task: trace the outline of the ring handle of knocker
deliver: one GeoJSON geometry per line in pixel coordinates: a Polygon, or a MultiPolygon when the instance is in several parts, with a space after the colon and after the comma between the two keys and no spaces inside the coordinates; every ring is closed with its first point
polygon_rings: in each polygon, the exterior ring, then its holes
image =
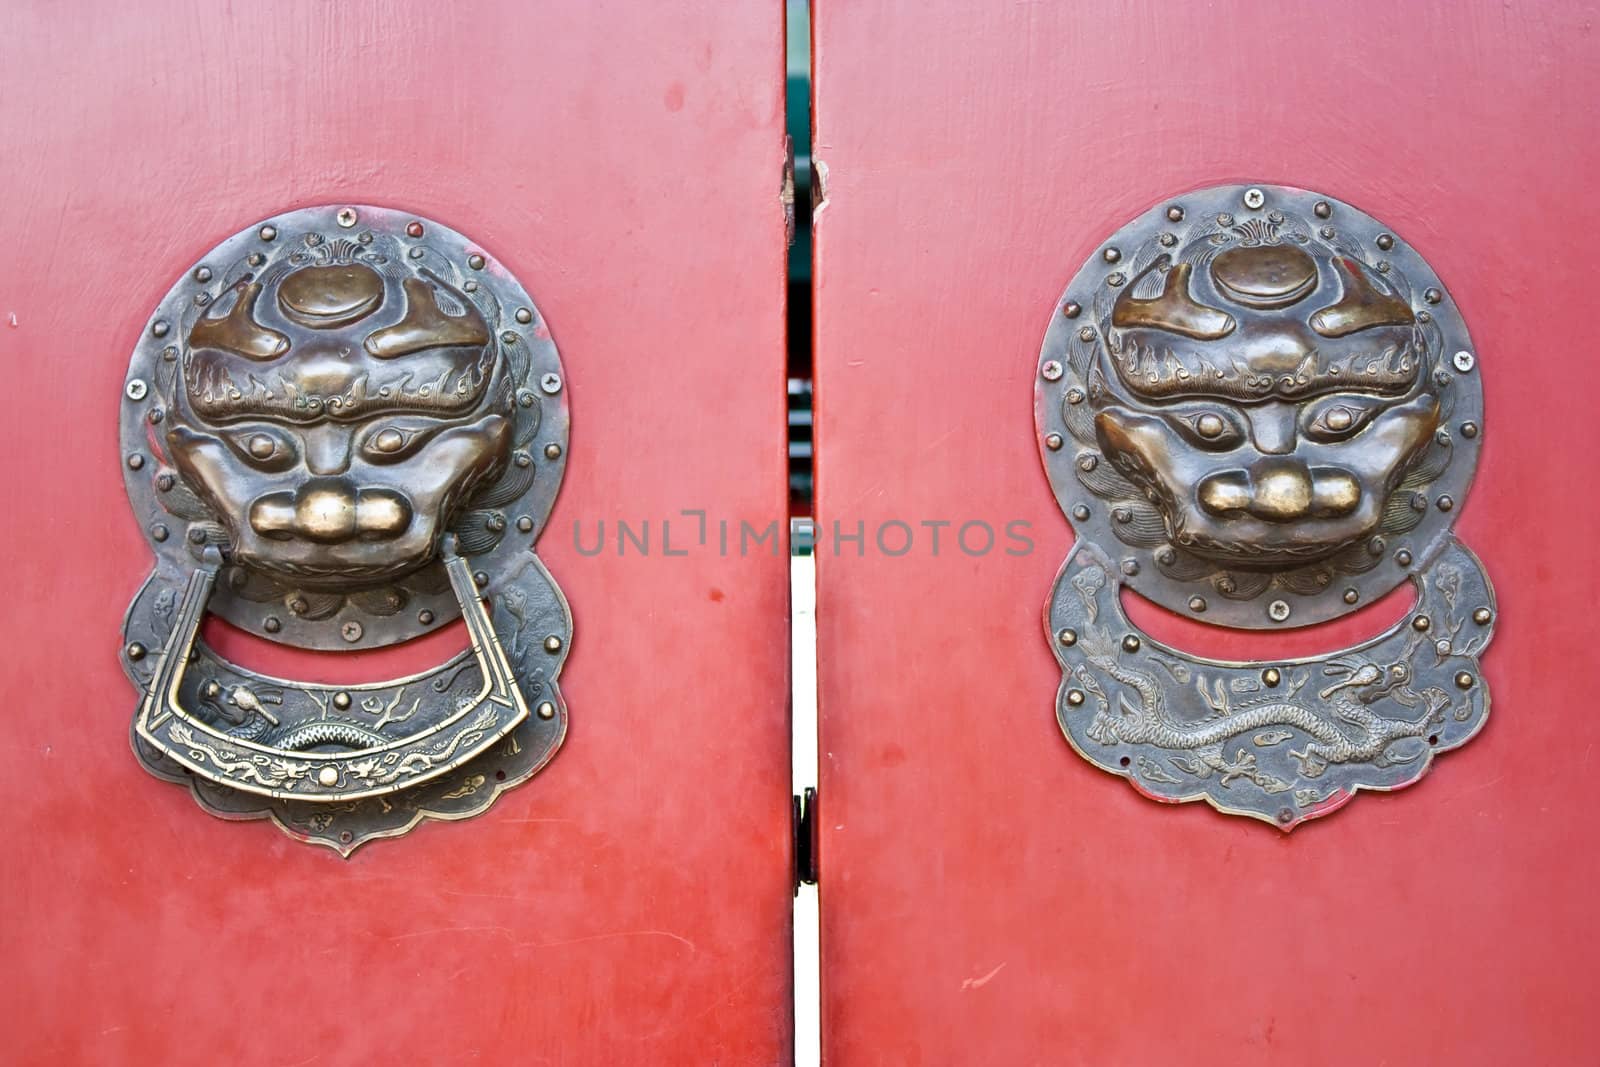
{"type": "Polygon", "coordinates": [[[225,733],[183,707],[180,694],[187,667],[195,656],[197,636],[224,557],[216,547],[208,547],[188,583],[170,635],[161,651],[135,721],[137,735],[193,773],[229,788],[285,799],[334,803],[397,792],[445,773],[493,746],[526,719],[530,712],[466,561],[458,554],[454,536],[448,536],[440,554],[469,634],[471,652],[483,679],[475,695],[442,720],[410,736],[364,748],[331,752],[293,750],[260,744],[225,733]]]}

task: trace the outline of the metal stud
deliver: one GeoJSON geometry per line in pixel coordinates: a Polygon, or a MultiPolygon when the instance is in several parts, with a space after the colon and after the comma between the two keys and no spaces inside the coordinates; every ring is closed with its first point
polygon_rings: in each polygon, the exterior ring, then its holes
{"type": "Polygon", "coordinates": [[[258,232],[259,238],[263,241],[270,242],[276,239],[278,232],[275,226],[268,224],[261,227],[258,232]]]}
{"type": "Polygon", "coordinates": [[[531,310],[525,307],[517,309],[514,316],[517,322],[521,324],[527,324],[531,322],[532,318],[531,310]]]}
{"type": "Polygon", "coordinates": [[[1410,566],[1413,560],[1412,553],[1406,549],[1401,549],[1395,553],[1395,559],[1398,564],[1402,566],[1410,566]]]}
{"type": "Polygon", "coordinates": [[[278,633],[281,629],[281,622],[276,616],[270,616],[263,620],[263,629],[269,633],[278,633]]]}
{"type": "Polygon", "coordinates": [[[1318,201],[1313,208],[1314,214],[1319,218],[1327,219],[1331,216],[1332,209],[1330,204],[1326,201],[1318,201]]]}
{"type": "Polygon", "coordinates": [[[1424,299],[1428,304],[1437,305],[1443,298],[1443,294],[1441,290],[1435,287],[1429,287],[1423,292],[1424,299]]]}
{"type": "Polygon", "coordinates": [[[1074,707],[1080,706],[1084,703],[1085,695],[1081,690],[1073,689],[1068,691],[1066,698],[1068,704],[1074,707]]]}
{"type": "Polygon", "coordinates": [[[1064,628],[1058,632],[1057,639],[1060,644],[1065,647],[1071,647],[1077,643],[1078,636],[1076,631],[1070,628],[1064,628]]]}
{"type": "Polygon", "coordinates": [[[1200,596],[1194,596],[1189,599],[1188,605],[1191,611],[1197,613],[1202,613],[1206,611],[1208,605],[1206,600],[1200,596]]]}
{"type": "Polygon", "coordinates": [[[563,641],[558,635],[550,635],[544,640],[543,645],[546,652],[553,654],[559,652],[563,646],[563,641]]]}
{"type": "Polygon", "coordinates": [[[1395,243],[1395,239],[1391,234],[1385,233],[1380,233],[1375,240],[1375,244],[1380,250],[1387,251],[1392,249],[1395,243]]]}
{"type": "Polygon", "coordinates": [[[1429,630],[1431,625],[1430,619],[1425,615],[1418,615],[1413,618],[1411,622],[1412,628],[1418,632],[1425,632],[1429,630]]]}
{"type": "Polygon", "coordinates": [[[1124,637],[1122,641],[1122,647],[1125,652],[1132,653],[1139,651],[1142,645],[1140,638],[1135,635],[1129,634],[1124,637]]]}
{"type": "Polygon", "coordinates": [[[1262,673],[1262,680],[1265,685],[1269,687],[1277,687],[1281,682],[1282,676],[1278,668],[1267,668],[1262,673]]]}
{"type": "Polygon", "coordinates": [[[1184,209],[1179,205],[1172,205],[1167,210],[1166,215],[1169,221],[1176,222],[1180,222],[1184,219],[1185,213],[1184,209]]]}
{"type": "Polygon", "coordinates": [[[1074,301],[1068,301],[1062,308],[1063,315],[1070,319],[1078,317],[1082,309],[1080,304],[1074,301]]]}
{"type": "Polygon", "coordinates": [[[545,446],[543,453],[548,460],[555,460],[560,458],[563,453],[562,446],[558,443],[550,443],[545,446]]]}
{"type": "Polygon", "coordinates": [[[1475,679],[1473,675],[1468,672],[1463,671],[1456,674],[1454,678],[1455,685],[1460,689],[1465,690],[1469,689],[1473,686],[1475,679]]]}
{"type": "Polygon", "coordinates": [[[126,654],[129,659],[135,661],[141,660],[146,654],[147,650],[143,644],[138,642],[131,642],[126,647],[126,654]]]}
{"type": "Polygon", "coordinates": [[[1044,442],[1047,448],[1052,451],[1058,451],[1063,447],[1064,441],[1062,435],[1055,433],[1051,433],[1046,435],[1044,442]]]}
{"type": "Polygon", "coordinates": [[[1121,258],[1121,251],[1115,247],[1106,247],[1102,254],[1104,261],[1108,263],[1117,263],[1121,258]]]}
{"type": "Polygon", "coordinates": [[[536,706],[536,713],[539,718],[545,720],[550,720],[556,715],[556,709],[553,703],[549,701],[544,701],[536,706]]]}
{"type": "Polygon", "coordinates": [[[486,262],[484,257],[480,254],[475,253],[468,256],[467,263],[470,269],[476,270],[480,270],[484,268],[486,262]]]}
{"type": "Polygon", "coordinates": [[[419,221],[412,221],[407,225],[406,230],[407,235],[413,238],[421,238],[425,232],[423,224],[419,221]]]}
{"type": "Polygon", "coordinates": [[[1480,607],[1473,612],[1473,620],[1478,626],[1486,625],[1492,621],[1493,617],[1492,611],[1486,607],[1480,607]]]}
{"type": "Polygon", "coordinates": [[[341,691],[334,694],[332,701],[334,707],[341,710],[348,709],[352,701],[348,692],[341,691]]]}

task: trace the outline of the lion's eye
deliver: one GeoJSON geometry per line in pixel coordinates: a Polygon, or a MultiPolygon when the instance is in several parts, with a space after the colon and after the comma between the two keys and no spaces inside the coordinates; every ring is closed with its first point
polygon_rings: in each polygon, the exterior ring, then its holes
{"type": "Polygon", "coordinates": [[[1175,420],[1181,430],[1195,443],[1201,447],[1213,450],[1226,450],[1236,446],[1243,440],[1243,434],[1234,419],[1216,410],[1204,410],[1176,415],[1175,420]]]}
{"type": "Polygon", "coordinates": [[[1363,428],[1377,411],[1380,406],[1376,403],[1351,397],[1337,399],[1326,403],[1313,411],[1306,425],[1307,434],[1313,438],[1328,441],[1336,441],[1352,436],[1363,428]]]}
{"type": "Polygon", "coordinates": [[[394,462],[405,458],[417,450],[429,435],[423,428],[396,423],[378,425],[363,438],[361,450],[368,459],[377,463],[394,462]]]}
{"type": "Polygon", "coordinates": [[[242,428],[228,436],[233,448],[253,466],[266,471],[280,471],[292,465],[297,460],[298,452],[294,441],[280,429],[264,425],[242,428]]]}

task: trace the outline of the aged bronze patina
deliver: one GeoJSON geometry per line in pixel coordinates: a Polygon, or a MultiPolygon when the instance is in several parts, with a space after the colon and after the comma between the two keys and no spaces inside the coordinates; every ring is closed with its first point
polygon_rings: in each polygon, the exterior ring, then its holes
{"type": "Polygon", "coordinates": [[[567,417],[557,352],[525,291],[464,238],[438,223],[379,208],[329,206],[285,214],[225,240],[167,294],[135,352],[124,389],[122,439],[127,490],[158,558],[124,623],[124,664],[145,695],[134,722],[134,751],[153,774],[189,784],[204,807],[229,818],[270,817],[290,833],[348,853],[365,840],[402,833],[425,817],[459,818],[476,813],[547,762],[564,735],[566,715],[555,681],[571,637],[571,613],[532,549],[565,468],[567,417]],[[273,641],[314,649],[370,648],[398,642],[464,616],[472,648],[441,666],[411,679],[344,687],[269,678],[219,658],[198,636],[206,611],[273,641]]]}
{"type": "Polygon", "coordinates": [[[1479,563],[1450,533],[1475,465],[1483,412],[1475,355],[1462,318],[1423,259],[1371,217],[1333,199],[1283,186],[1223,186],[1196,191],[1128,223],[1078,273],[1059,304],[1041,352],[1036,409],[1045,470],[1079,537],[1048,604],[1046,623],[1065,674],[1057,714],[1069,739],[1087,758],[1164,800],[1198,799],[1287,828],[1340,807],[1360,788],[1396,788],[1420,777],[1436,752],[1462,745],[1481,727],[1489,707],[1476,662],[1493,629],[1493,593],[1479,563]],[[1420,598],[1413,623],[1334,656],[1274,664],[1206,661],[1168,649],[1134,630],[1117,601],[1124,584],[1178,614],[1233,627],[1278,628],[1316,623],[1354,611],[1410,578],[1420,598]]]}

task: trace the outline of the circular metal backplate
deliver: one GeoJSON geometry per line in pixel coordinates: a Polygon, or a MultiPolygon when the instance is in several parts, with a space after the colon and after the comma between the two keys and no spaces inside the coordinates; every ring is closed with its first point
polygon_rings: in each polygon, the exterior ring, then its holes
{"type": "MultiPolygon", "coordinates": [[[[1481,441],[1483,402],[1476,351],[1459,312],[1436,273],[1402,237],[1359,209],[1321,194],[1281,185],[1228,185],[1201,189],[1157,205],[1111,234],[1077,273],[1053,312],[1039,359],[1034,402],[1041,454],[1056,497],[1079,537],[1098,545],[1115,561],[1121,581],[1164,607],[1197,620],[1250,629],[1295,627],[1336,618],[1381,597],[1421,568],[1445,542],[1471,481],[1481,441]],[[1363,507],[1382,502],[1369,529],[1336,552],[1243,562],[1197,551],[1184,511],[1205,477],[1163,480],[1128,457],[1137,449],[1106,446],[1124,427],[1108,426],[1099,413],[1114,404],[1149,426],[1170,427],[1185,418],[1203,434],[1236,424],[1251,427],[1272,404],[1283,409],[1285,431],[1268,440],[1254,428],[1242,431],[1231,453],[1168,433],[1187,471],[1216,469],[1204,521],[1229,518],[1235,497],[1250,528],[1289,546],[1298,529],[1315,543],[1319,512],[1291,521],[1292,506],[1261,521],[1250,487],[1327,480],[1309,508],[1347,508],[1358,484],[1363,507]],[[1366,481],[1343,474],[1339,457],[1378,447],[1363,418],[1413,400],[1426,407],[1428,397],[1437,398],[1437,422],[1401,459],[1366,481]],[[1355,398],[1334,423],[1349,439],[1307,445],[1307,420],[1342,392],[1355,398]],[[1138,328],[1164,322],[1182,335],[1159,351],[1142,346],[1138,328]],[[1211,389],[1210,408],[1196,404],[1194,382],[1208,374],[1234,391],[1211,389]],[[1276,366],[1284,352],[1305,353],[1299,365],[1276,366]],[[1384,349],[1382,338],[1405,337],[1384,349]]],[[[1229,551],[1248,553],[1245,537],[1229,551]]],[[[1272,505],[1285,497],[1259,492],[1272,505]]]]}
{"type": "MultiPolygon", "coordinates": [[[[476,243],[446,226],[413,213],[360,205],[327,205],[296,210],[260,221],[222,241],[182,275],[157,305],[137,342],[122,389],[120,458],[131,505],[161,563],[191,571],[207,545],[228,549],[229,535],[213,503],[201,498],[172,462],[168,436],[174,404],[182,403],[190,333],[201,316],[216,316],[254,280],[282,277],[298,267],[332,263],[364,263],[396,285],[403,278],[429,278],[468,303],[482,316],[514,393],[511,459],[498,479],[451,508],[456,517],[450,528],[482,587],[489,591],[496,576],[522,564],[551,511],[565,466],[569,420],[566,389],[557,350],[532,298],[510,273],[476,243]]],[[[348,591],[307,588],[231,565],[224,568],[209,610],[245,630],[280,643],[311,649],[338,650],[386,646],[430,631],[460,616],[442,566],[436,561],[397,579],[348,591]]],[[[404,388],[427,390],[427,384],[410,382],[404,388]]],[[[264,362],[260,377],[271,375],[271,362],[264,362]]]]}

